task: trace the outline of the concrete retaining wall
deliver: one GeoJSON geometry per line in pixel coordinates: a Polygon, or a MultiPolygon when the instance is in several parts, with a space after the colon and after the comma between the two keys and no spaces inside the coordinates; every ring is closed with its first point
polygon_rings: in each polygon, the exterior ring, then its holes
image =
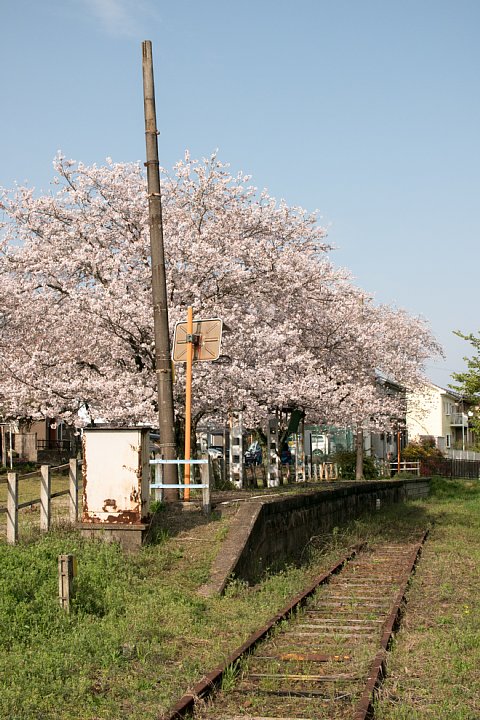
{"type": "Polygon", "coordinates": [[[278,567],[288,561],[299,561],[306,546],[312,537],[326,533],[368,511],[374,511],[379,501],[382,506],[429,495],[429,478],[363,483],[355,483],[304,493],[259,499],[245,503],[232,525],[228,538],[222,549],[222,553],[214,565],[210,582],[201,589],[202,593],[222,592],[230,575],[249,582],[256,582],[266,569],[278,567]]]}
{"type": "Polygon", "coordinates": [[[404,481],[405,493],[406,499],[411,500],[423,498],[428,496],[430,489],[430,478],[419,478],[418,480],[408,481],[404,481]]]}

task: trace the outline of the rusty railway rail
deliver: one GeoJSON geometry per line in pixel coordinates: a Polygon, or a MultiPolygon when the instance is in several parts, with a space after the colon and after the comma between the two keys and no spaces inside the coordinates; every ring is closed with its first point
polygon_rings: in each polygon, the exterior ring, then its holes
{"type": "Polygon", "coordinates": [[[384,544],[375,548],[357,548],[333,566],[227,658],[226,662],[209,673],[174,705],[161,720],[174,720],[192,716],[199,720],[322,720],[367,720],[373,716],[373,699],[386,671],[386,656],[389,644],[403,612],[407,587],[427,536],[427,531],[415,541],[384,544]],[[279,627],[280,622],[287,619],[288,623],[279,627]]]}

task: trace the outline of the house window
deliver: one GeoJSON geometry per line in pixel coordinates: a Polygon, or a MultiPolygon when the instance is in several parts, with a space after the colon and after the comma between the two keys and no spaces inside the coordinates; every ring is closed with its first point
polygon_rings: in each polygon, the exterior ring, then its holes
{"type": "Polygon", "coordinates": [[[446,436],[446,447],[449,448],[451,447],[451,436],[452,435],[448,434],[446,436]]]}
{"type": "Polygon", "coordinates": [[[451,414],[451,403],[447,402],[445,404],[445,413],[447,416],[451,414]]]}

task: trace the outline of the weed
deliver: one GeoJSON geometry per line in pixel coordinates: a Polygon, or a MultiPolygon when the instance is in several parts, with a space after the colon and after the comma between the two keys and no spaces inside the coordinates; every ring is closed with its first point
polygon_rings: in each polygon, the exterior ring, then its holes
{"type": "Polygon", "coordinates": [[[227,666],[224,671],[222,675],[221,684],[220,688],[222,692],[228,692],[232,691],[237,684],[241,676],[244,671],[244,660],[238,659],[233,663],[227,666]]]}
{"type": "Polygon", "coordinates": [[[202,567],[194,567],[188,571],[188,578],[194,585],[199,586],[207,582],[210,575],[209,569],[202,567]]]}
{"type": "Polygon", "coordinates": [[[229,525],[225,524],[223,526],[219,527],[215,535],[215,540],[220,543],[225,539],[228,533],[228,526],[229,525]]]}
{"type": "Polygon", "coordinates": [[[229,580],[223,594],[227,598],[235,598],[249,593],[249,586],[247,582],[239,579],[232,576],[229,580]]]}
{"type": "Polygon", "coordinates": [[[148,542],[155,545],[160,545],[165,543],[169,540],[170,536],[170,532],[167,528],[156,526],[152,526],[149,532],[148,538],[148,542]]]}
{"type": "Polygon", "coordinates": [[[163,501],[159,500],[153,500],[150,504],[150,511],[153,515],[159,512],[164,512],[166,509],[166,505],[163,501]]]}

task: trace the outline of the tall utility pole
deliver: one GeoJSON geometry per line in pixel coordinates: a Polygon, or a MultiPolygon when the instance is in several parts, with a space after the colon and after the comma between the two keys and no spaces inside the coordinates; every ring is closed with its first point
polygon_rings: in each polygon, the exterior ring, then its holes
{"type": "MultiPolygon", "coordinates": [[[[176,456],[173,398],[172,369],[170,349],[166,280],[164,256],[163,229],[161,196],[156,117],[152,49],[152,41],[143,41],[142,46],[142,56],[145,124],[147,181],[149,212],[154,320],[155,356],[157,383],[160,444],[161,456],[167,460],[174,460],[176,456]]],[[[178,473],[176,464],[165,464],[164,469],[164,483],[176,485],[178,473]]],[[[167,502],[178,499],[178,491],[173,488],[164,492],[164,497],[167,502]]]]}

